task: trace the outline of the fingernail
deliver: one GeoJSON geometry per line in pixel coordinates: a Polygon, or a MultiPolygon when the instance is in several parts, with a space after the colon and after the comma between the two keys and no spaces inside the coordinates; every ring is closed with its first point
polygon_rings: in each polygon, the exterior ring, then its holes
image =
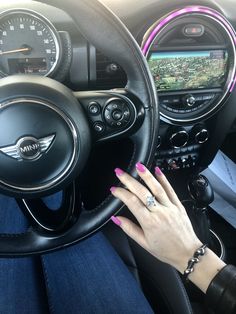
{"type": "Polygon", "coordinates": [[[122,169],[118,168],[117,168],[114,170],[117,176],[121,176],[125,173],[124,172],[122,169]]]}
{"type": "Polygon", "coordinates": [[[110,190],[112,193],[115,192],[116,188],[116,186],[115,188],[114,186],[110,188],[110,190]]]}
{"type": "Polygon", "coordinates": [[[139,161],[136,165],[136,168],[139,172],[144,173],[146,170],[145,166],[141,163],[139,161]]]}
{"type": "Polygon", "coordinates": [[[155,169],[155,173],[157,176],[161,176],[162,174],[162,172],[159,167],[156,167],[155,169]]]}
{"type": "Polygon", "coordinates": [[[114,223],[118,226],[121,226],[121,222],[117,217],[113,216],[112,215],[111,219],[113,222],[114,223]]]}

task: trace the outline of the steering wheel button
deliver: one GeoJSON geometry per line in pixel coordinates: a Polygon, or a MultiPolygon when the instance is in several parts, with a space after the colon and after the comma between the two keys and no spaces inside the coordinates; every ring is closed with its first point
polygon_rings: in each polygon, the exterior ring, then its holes
{"type": "Polygon", "coordinates": [[[94,129],[97,133],[101,133],[104,132],[105,128],[104,124],[101,122],[96,122],[94,125],[94,129]]]}
{"type": "Polygon", "coordinates": [[[108,115],[106,112],[105,117],[105,118],[108,122],[109,121],[111,120],[111,116],[109,112],[108,115]]]}
{"type": "Polygon", "coordinates": [[[121,122],[123,121],[118,121],[117,123],[116,121],[116,126],[119,127],[121,127],[123,123],[121,122]]]}
{"type": "Polygon", "coordinates": [[[130,112],[131,111],[128,110],[124,111],[124,114],[125,118],[129,118],[130,116],[130,112]]]}
{"type": "Polygon", "coordinates": [[[113,110],[113,105],[112,104],[108,104],[110,105],[106,106],[106,110],[111,111],[113,110]]]}
{"type": "Polygon", "coordinates": [[[122,119],[123,115],[122,111],[120,110],[117,110],[113,111],[112,115],[113,119],[117,121],[121,119],[122,119]]]}
{"type": "Polygon", "coordinates": [[[118,104],[114,103],[113,102],[112,107],[113,111],[114,109],[118,109],[118,104]]]}
{"type": "Polygon", "coordinates": [[[95,103],[97,102],[94,102],[90,103],[90,104],[88,109],[90,114],[95,115],[99,114],[100,110],[100,108],[99,104],[95,103]]]}

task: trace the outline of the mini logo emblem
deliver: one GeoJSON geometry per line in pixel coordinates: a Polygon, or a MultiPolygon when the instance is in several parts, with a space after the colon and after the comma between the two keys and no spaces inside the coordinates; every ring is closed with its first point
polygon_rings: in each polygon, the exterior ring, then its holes
{"type": "Polygon", "coordinates": [[[33,137],[24,137],[18,140],[18,142],[14,145],[1,148],[0,149],[1,152],[12,158],[16,159],[20,161],[25,160],[35,160],[41,157],[43,153],[44,153],[48,150],[52,143],[55,137],[55,134],[43,138],[37,139],[33,137]]]}

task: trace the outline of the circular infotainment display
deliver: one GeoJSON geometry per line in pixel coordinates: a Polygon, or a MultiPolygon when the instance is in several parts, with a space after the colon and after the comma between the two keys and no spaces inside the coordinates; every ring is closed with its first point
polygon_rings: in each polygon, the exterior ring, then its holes
{"type": "Polygon", "coordinates": [[[235,48],[236,36],[233,28],[225,18],[216,11],[205,7],[190,6],[183,9],[174,11],[155,23],[148,31],[145,36],[143,41],[142,48],[143,52],[147,59],[159,95],[161,112],[162,118],[179,122],[189,122],[199,120],[209,115],[219,108],[225,98],[229,95],[233,88],[234,83],[236,63],[235,62],[235,48]]]}

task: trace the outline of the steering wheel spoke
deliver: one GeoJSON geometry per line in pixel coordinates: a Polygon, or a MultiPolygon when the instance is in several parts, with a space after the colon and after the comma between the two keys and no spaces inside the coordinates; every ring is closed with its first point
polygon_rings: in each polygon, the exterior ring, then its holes
{"type": "Polygon", "coordinates": [[[124,89],[116,89],[118,90],[104,91],[74,92],[74,95],[82,105],[87,115],[89,121],[93,142],[102,142],[129,136],[135,132],[140,126],[144,118],[144,110],[141,101],[131,93],[124,89]]]}
{"type": "Polygon", "coordinates": [[[58,208],[51,209],[41,198],[35,199],[16,199],[19,206],[23,213],[29,221],[32,228],[37,230],[38,232],[45,231],[50,233],[54,233],[63,232],[67,230],[78,220],[81,210],[82,205],[81,204],[80,194],[75,181],[62,191],[62,196],[61,201],[58,208]]]}

